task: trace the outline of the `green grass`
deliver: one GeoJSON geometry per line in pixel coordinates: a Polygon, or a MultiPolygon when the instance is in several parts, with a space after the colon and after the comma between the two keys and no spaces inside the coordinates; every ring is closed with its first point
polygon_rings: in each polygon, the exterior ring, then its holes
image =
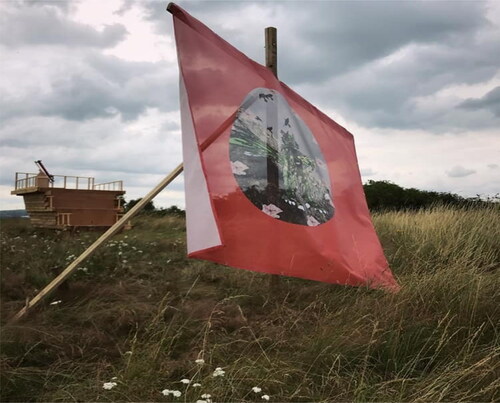
{"type": "MultiPolygon", "coordinates": [[[[298,402],[309,401],[500,401],[500,216],[498,208],[461,210],[442,207],[420,212],[390,212],[375,214],[373,219],[392,269],[403,288],[398,294],[285,278],[281,279],[281,292],[269,291],[269,276],[185,258],[185,221],[174,217],[139,217],[133,229],[119,234],[88,261],[40,307],[15,326],[1,326],[1,401],[196,401],[204,393],[211,393],[213,401],[260,401],[264,392],[274,401],[298,402]],[[178,382],[185,377],[202,384],[201,388],[188,387],[178,382]],[[181,390],[182,397],[162,396],[162,389],[181,390]],[[115,377],[118,386],[109,391],[101,386],[115,377]],[[225,377],[211,376],[216,366],[224,369],[225,377]],[[252,386],[260,386],[263,393],[252,393],[252,386]],[[194,362],[199,357],[206,361],[202,367],[194,362]]],[[[97,237],[98,233],[76,233],[35,230],[24,220],[1,221],[1,284],[2,324],[23,305],[26,297],[31,297],[97,237]]]]}

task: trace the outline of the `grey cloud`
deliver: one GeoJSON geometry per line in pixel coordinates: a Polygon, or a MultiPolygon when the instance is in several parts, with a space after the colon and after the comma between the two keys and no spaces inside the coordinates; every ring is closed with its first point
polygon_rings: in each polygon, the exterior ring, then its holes
{"type": "Polygon", "coordinates": [[[500,37],[477,42],[471,37],[467,46],[460,47],[444,43],[430,46],[413,45],[403,50],[404,56],[395,56],[393,61],[378,61],[359,69],[332,79],[325,85],[320,88],[310,87],[309,92],[323,103],[339,109],[347,116],[367,126],[420,129],[430,130],[438,133],[444,131],[461,131],[473,128],[495,127],[499,124],[498,120],[484,114],[478,109],[464,112],[453,98],[439,100],[436,104],[421,98],[431,96],[440,90],[456,84],[474,84],[489,80],[497,73],[500,62],[500,54],[492,49],[500,46],[500,37]]]}
{"type": "Polygon", "coordinates": [[[456,165],[458,166],[454,166],[451,170],[447,171],[447,175],[450,177],[455,178],[465,177],[473,174],[477,172],[476,171],[472,169],[468,169],[463,167],[464,166],[456,165]]]}
{"type": "Polygon", "coordinates": [[[18,1],[18,5],[24,5],[34,7],[51,7],[56,9],[61,12],[66,14],[75,9],[76,5],[78,4],[78,0],[69,1],[53,0],[22,0],[18,1]]]}
{"type": "Polygon", "coordinates": [[[490,169],[498,169],[500,166],[497,164],[489,164],[486,166],[490,169]]]}
{"type": "MultiPolygon", "coordinates": [[[[487,116],[483,111],[470,109],[466,112],[456,104],[460,101],[449,99],[430,105],[420,100],[454,84],[475,84],[489,80],[499,71],[500,59],[500,29],[487,20],[488,3],[482,2],[462,2],[450,4],[441,2],[311,2],[306,4],[293,2],[204,2],[180,1],[180,5],[224,38],[255,60],[263,60],[263,28],[268,25],[278,26],[278,65],[280,78],[311,101],[340,111],[344,117],[367,126],[390,128],[431,130],[436,133],[495,127],[500,122],[487,116]],[[239,14],[244,30],[224,22],[239,14]],[[261,13],[261,21],[250,16],[261,13]]],[[[162,3],[137,3],[146,10],[146,14],[164,34],[169,34],[170,25],[162,3]]]]}
{"type": "Polygon", "coordinates": [[[297,17],[291,22],[298,25],[296,36],[282,53],[282,60],[291,68],[284,77],[292,84],[296,83],[321,81],[331,76],[357,69],[367,63],[384,57],[409,44],[422,43],[447,42],[453,40],[453,36],[463,36],[470,35],[486,23],[483,3],[454,3],[454,7],[438,2],[429,3],[411,2],[330,2],[316,3],[301,13],[299,9],[304,6],[296,2],[294,13],[297,17]]]}
{"type": "Polygon", "coordinates": [[[60,116],[66,119],[81,121],[89,119],[120,115],[125,120],[135,119],[148,108],[157,108],[163,111],[170,111],[177,108],[177,98],[167,94],[177,94],[177,80],[172,79],[177,76],[176,66],[170,66],[163,62],[147,63],[126,61],[113,56],[101,55],[91,52],[81,52],[75,57],[67,53],[65,74],[52,74],[48,71],[46,77],[50,91],[44,90],[42,86],[30,88],[29,96],[22,98],[14,96],[4,98],[0,103],[1,108],[0,117],[7,119],[22,116],[60,116]]]}
{"type": "Polygon", "coordinates": [[[462,108],[475,110],[482,109],[486,109],[490,111],[494,115],[500,118],[500,86],[498,86],[486,94],[482,98],[474,99],[469,99],[463,102],[460,106],[462,108]]]}
{"type": "Polygon", "coordinates": [[[125,38],[127,31],[123,25],[119,24],[108,25],[100,32],[89,26],[72,21],[53,7],[42,7],[33,6],[29,7],[7,7],[0,16],[0,43],[10,47],[14,47],[30,45],[57,45],[105,48],[114,46],[125,38]]]}
{"type": "MultiPolygon", "coordinates": [[[[180,1],[179,4],[195,17],[202,16],[201,21],[252,58],[256,53],[250,46],[261,51],[263,44],[263,27],[272,24],[278,26],[279,62],[287,67],[280,76],[291,85],[306,83],[322,82],[333,75],[341,74],[388,55],[411,43],[432,43],[438,41],[451,41],[458,37],[466,37],[472,35],[488,23],[485,17],[486,7],[482,2],[471,2],[455,3],[454,7],[438,2],[431,3],[382,1],[336,2],[311,2],[306,4],[298,2],[251,2],[203,1],[180,1]],[[236,30],[229,24],[220,24],[222,13],[231,13],[240,15],[245,30],[236,30]],[[257,7],[264,11],[259,26],[245,24],[246,15],[257,7]]],[[[167,34],[168,27],[164,4],[156,2],[138,3],[144,9],[149,19],[155,22],[160,31],[167,34]]]]}

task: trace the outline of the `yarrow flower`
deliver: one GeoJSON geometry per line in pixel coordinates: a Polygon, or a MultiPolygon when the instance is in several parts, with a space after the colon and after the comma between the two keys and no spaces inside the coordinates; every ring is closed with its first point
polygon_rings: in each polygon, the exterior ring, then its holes
{"type": "Polygon", "coordinates": [[[210,399],[211,397],[211,395],[209,394],[205,394],[201,395],[201,398],[204,399],[210,399]]]}
{"type": "Polygon", "coordinates": [[[279,215],[279,213],[283,212],[283,210],[273,204],[265,205],[265,203],[262,207],[262,211],[266,214],[274,218],[280,218],[279,215]]]}
{"type": "Polygon", "coordinates": [[[108,390],[110,390],[116,386],[117,386],[117,383],[115,382],[105,382],[103,385],[103,389],[108,390]]]}
{"type": "Polygon", "coordinates": [[[194,388],[197,388],[203,386],[199,383],[195,383],[191,386],[194,388]]]}
{"type": "Polygon", "coordinates": [[[263,390],[259,387],[256,386],[252,388],[252,391],[255,393],[259,393],[263,390]]]}
{"type": "Polygon", "coordinates": [[[205,360],[203,359],[197,359],[196,358],[195,363],[199,365],[203,365],[205,362],[205,360]]]}
{"type": "Polygon", "coordinates": [[[269,401],[270,397],[270,396],[266,394],[261,397],[263,400],[269,401]]]}
{"type": "Polygon", "coordinates": [[[173,390],[165,389],[161,392],[164,396],[169,396],[171,394],[175,397],[179,397],[183,394],[179,391],[177,390],[173,390]]]}
{"type": "Polygon", "coordinates": [[[187,385],[188,384],[192,381],[188,379],[182,379],[180,382],[187,385]]]}
{"type": "Polygon", "coordinates": [[[214,371],[212,375],[214,377],[223,376],[225,375],[225,371],[220,367],[217,367],[214,371]]]}
{"type": "Polygon", "coordinates": [[[250,168],[249,167],[243,163],[239,161],[232,162],[231,160],[231,165],[232,171],[234,175],[246,175],[246,170],[250,168]]]}

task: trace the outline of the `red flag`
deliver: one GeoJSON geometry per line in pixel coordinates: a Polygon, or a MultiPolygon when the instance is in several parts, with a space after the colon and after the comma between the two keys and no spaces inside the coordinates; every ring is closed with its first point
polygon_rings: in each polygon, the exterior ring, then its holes
{"type": "Polygon", "coordinates": [[[397,285],[391,273],[371,221],[364,195],[352,135],[276,78],[270,70],[248,58],[178,6],[172,5],[169,9],[173,13],[180,72],[180,83],[187,222],[188,256],[212,261],[239,268],[333,283],[397,289],[397,285]]]}

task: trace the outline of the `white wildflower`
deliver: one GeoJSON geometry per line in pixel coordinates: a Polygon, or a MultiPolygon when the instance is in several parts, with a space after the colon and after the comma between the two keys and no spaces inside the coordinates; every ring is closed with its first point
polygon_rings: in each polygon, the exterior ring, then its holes
{"type": "Polygon", "coordinates": [[[197,400],[196,403],[209,403],[205,400],[197,400]]]}
{"type": "Polygon", "coordinates": [[[256,386],[252,388],[252,391],[255,393],[259,393],[263,390],[259,387],[256,386]]]}
{"type": "Polygon", "coordinates": [[[105,382],[103,385],[103,389],[108,390],[110,390],[116,386],[117,386],[117,383],[115,382],[105,382]]]}
{"type": "Polygon", "coordinates": [[[199,383],[195,383],[191,386],[194,388],[197,388],[203,386],[199,383]]]}
{"type": "Polygon", "coordinates": [[[173,390],[165,389],[161,392],[164,396],[169,396],[171,394],[175,397],[179,397],[183,394],[179,391],[177,390],[173,390]]]}
{"type": "Polygon", "coordinates": [[[202,400],[203,399],[206,399],[207,400],[211,398],[211,395],[209,394],[205,394],[201,395],[202,400]]]}
{"type": "Polygon", "coordinates": [[[50,305],[56,305],[62,303],[62,300],[58,300],[51,302],[50,305]]]}
{"type": "Polygon", "coordinates": [[[195,363],[199,365],[203,365],[205,362],[205,360],[203,359],[197,359],[196,358],[195,363]]]}
{"type": "Polygon", "coordinates": [[[190,380],[185,378],[180,381],[180,382],[187,385],[188,384],[192,381],[190,380]]]}
{"type": "Polygon", "coordinates": [[[223,376],[225,375],[225,371],[220,367],[217,367],[214,371],[212,375],[214,377],[223,376]]]}
{"type": "Polygon", "coordinates": [[[270,397],[270,396],[266,394],[261,397],[263,400],[269,401],[270,397]]]}

